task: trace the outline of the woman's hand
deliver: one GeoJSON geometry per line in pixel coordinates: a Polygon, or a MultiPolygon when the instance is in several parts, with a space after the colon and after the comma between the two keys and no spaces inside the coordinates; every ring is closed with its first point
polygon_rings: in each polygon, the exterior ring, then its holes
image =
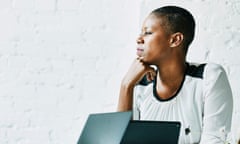
{"type": "Polygon", "coordinates": [[[145,63],[144,62],[142,57],[139,57],[135,59],[129,69],[122,82],[123,85],[131,86],[133,87],[146,75],[148,81],[152,81],[156,75],[156,71],[149,65],[145,63]]]}
{"type": "Polygon", "coordinates": [[[135,59],[129,69],[122,81],[121,87],[120,90],[119,100],[118,107],[118,111],[127,111],[132,110],[133,98],[133,90],[135,85],[146,75],[148,80],[154,80],[156,73],[154,69],[145,63],[143,62],[142,57],[139,57],[135,59]]]}

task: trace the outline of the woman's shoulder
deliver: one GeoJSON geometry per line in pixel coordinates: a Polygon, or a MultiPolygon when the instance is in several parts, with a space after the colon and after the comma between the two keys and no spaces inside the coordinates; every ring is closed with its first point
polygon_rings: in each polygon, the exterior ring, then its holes
{"type": "Polygon", "coordinates": [[[215,63],[207,63],[206,67],[207,65],[206,70],[207,70],[211,72],[218,72],[225,71],[222,65],[215,63]]]}
{"type": "Polygon", "coordinates": [[[225,72],[224,68],[219,64],[210,62],[208,63],[188,63],[188,65],[187,74],[192,76],[195,77],[201,78],[205,79],[203,78],[208,78],[208,76],[217,76],[223,72],[225,73],[225,72]]]}

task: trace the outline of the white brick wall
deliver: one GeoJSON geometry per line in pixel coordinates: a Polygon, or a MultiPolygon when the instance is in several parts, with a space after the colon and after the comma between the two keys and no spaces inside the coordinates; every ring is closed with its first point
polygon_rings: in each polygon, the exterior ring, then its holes
{"type": "Polygon", "coordinates": [[[117,102],[119,85],[122,77],[128,68],[135,54],[135,39],[139,32],[139,27],[145,15],[154,8],[168,4],[177,4],[191,10],[196,18],[198,26],[196,38],[190,50],[188,59],[198,62],[210,61],[222,64],[227,71],[233,91],[235,104],[233,124],[233,135],[238,138],[240,114],[239,99],[240,94],[239,85],[240,62],[238,56],[240,41],[240,0],[180,0],[170,3],[166,0],[157,1],[151,0],[123,0],[119,1],[115,0],[0,0],[0,144],[72,144],[76,143],[84,123],[89,113],[115,111],[117,102]]]}
{"type": "Polygon", "coordinates": [[[0,144],[72,144],[76,143],[84,123],[89,113],[111,111],[115,111],[118,95],[119,83],[128,66],[128,61],[134,53],[134,43],[138,30],[140,3],[136,0],[125,0],[119,1],[105,0],[17,0],[0,0],[0,144]]]}

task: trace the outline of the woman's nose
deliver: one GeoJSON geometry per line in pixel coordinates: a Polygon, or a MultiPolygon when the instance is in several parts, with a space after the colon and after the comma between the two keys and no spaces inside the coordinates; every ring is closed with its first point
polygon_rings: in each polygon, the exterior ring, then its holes
{"type": "Polygon", "coordinates": [[[144,43],[144,40],[141,34],[140,34],[136,40],[137,44],[141,44],[144,43]]]}

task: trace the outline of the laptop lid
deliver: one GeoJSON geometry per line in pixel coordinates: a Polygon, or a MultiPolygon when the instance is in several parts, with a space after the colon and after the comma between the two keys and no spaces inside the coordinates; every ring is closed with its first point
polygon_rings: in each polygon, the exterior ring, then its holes
{"type": "Polygon", "coordinates": [[[86,122],[79,139],[77,144],[119,144],[132,116],[132,112],[128,111],[129,112],[118,112],[108,113],[94,114],[90,114],[86,122]]]}
{"type": "Polygon", "coordinates": [[[177,144],[178,142],[180,132],[180,128],[181,126],[180,122],[176,122],[160,121],[130,121],[130,122],[126,130],[122,140],[121,143],[122,144],[177,144]]]}

